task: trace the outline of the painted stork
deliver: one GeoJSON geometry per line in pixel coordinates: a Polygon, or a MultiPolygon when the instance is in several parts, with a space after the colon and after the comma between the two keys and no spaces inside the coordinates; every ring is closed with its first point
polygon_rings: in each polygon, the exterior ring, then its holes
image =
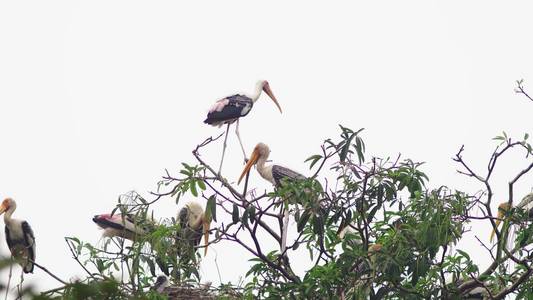
{"type": "MultiPolygon", "coordinates": [[[[253,165],[256,164],[257,170],[261,177],[268,181],[277,188],[281,186],[283,179],[294,180],[303,180],[307,178],[299,173],[284,167],[277,165],[265,165],[270,153],[269,147],[263,143],[258,143],[253,151],[250,159],[247,163],[238,180],[238,185],[243,178],[250,170],[253,165]]],[[[286,245],[287,233],[289,214],[288,210],[285,210],[284,214],[283,223],[281,253],[285,252],[286,245]]]]}
{"type": "Polygon", "coordinates": [[[185,206],[179,211],[178,218],[181,229],[179,239],[186,242],[190,250],[199,245],[202,235],[204,236],[205,249],[204,250],[204,257],[207,253],[209,239],[210,221],[206,216],[202,207],[196,202],[192,201],[185,204],[185,206]]]}
{"type": "Polygon", "coordinates": [[[245,116],[249,113],[263,91],[270,97],[279,109],[281,114],[282,110],[270,87],[269,83],[265,80],[261,80],[256,85],[255,91],[253,95],[249,95],[237,94],[229,96],[217,101],[210,109],[206,119],[205,118],[204,123],[214,126],[221,126],[227,123],[227,128],[223,146],[222,156],[218,173],[220,174],[224,158],[229,128],[232,123],[236,122],[236,127],[235,132],[238,138],[245,160],[247,159],[243,144],[239,132],[239,119],[245,116]]]}
{"type": "Polygon", "coordinates": [[[119,237],[133,241],[134,241],[136,237],[143,235],[146,233],[139,225],[135,223],[134,216],[126,214],[127,215],[117,214],[112,215],[110,214],[101,214],[93,216],[93,222],[95,222],[100,228],[104,230],[102,236],[107,237],[119,237]]]}
{"type": "MultiPolygon", "coordinates": [[[[533,219],[533,193],[531,193],[527,195],[514,207],[527,211],[528,215],[530,219],[533,219]]],[[[495,222],[496,224],[496,228],[499,228],[498,227],[501,222],[505,217],[506,213],[511,209],[510,204],[509,202],[503,202],[498,206],[498,210],[497,219],[495,222]]],[[[490,241],[492,242],[495,232],[495,230],[493,229],[490,236],[490,241]]]]}
{"type": "Polygon", "coordinates": [[[5,213],[4,217],[6,241],[12,255],[15,259],[22,267],[24,273],[33,273],[36,250],[35,239],[33,231],[28,223],[23,220],[13,219],[12,215],[16,208],[16,202],[10,198],[6,198],[0,206],[0,215],[5,213]]]}

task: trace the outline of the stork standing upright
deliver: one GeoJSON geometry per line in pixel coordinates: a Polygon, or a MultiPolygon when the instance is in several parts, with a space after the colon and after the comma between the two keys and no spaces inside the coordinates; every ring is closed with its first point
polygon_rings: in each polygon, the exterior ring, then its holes
{"type": "Polygon", "coordinates": [[[137,237],[145,234],[145,230],[142,229],[139,225],[135,223],[135,218],[131,215],[113,214],[115,215],[105,214],[101,214],[93,217],[93,221],[104,231],[102,235],[105,237],[119,237],[133,241],[137,237]]]}
{"type": "MultiPolygon", "coordinates": [[[[205,249],[204,250],[204,257],[207,253],[207,248],[208,248],[210,224],[211,220],[207,218],[203,209],[197,202],[192,201],[185,204],[185,206],[179,211],[178,218],[180,225],[180,241],[187,243],[187,249],[192,249],[199,245],[202,235],[204,236],[205,249]]],[[[183,250],[181,254],[184,254],[183,250]]]]}
{"type": "Polygon", "coordinates": [[[23,220],[13,219],[12,215],[16,208],[16,202],[10,198],[6,198],[0,206],[0,215],[5,213],[4,217],[6,241],[12,255],[15,259],[22,267],[24,273],[33,273],[36,250],[34,233],[29,224],[23,220]]]}
{"type": "MultiPolygon", "coordinates": [[[[258,143],[254,149],[250,158],[240,176],[238,182],[239,183],[246,174],[250,171],[251,167],[255,164],[257,165],[257,170],[261,177],[273,184],[277,188],[281,186],[283,179],[294,180],[303,180],[307,178],[299,173],[284,167],[277,165],[265,165],[270,153],[269,147],[263,143],[258,143]]],[[[287,236],[289,213],[286,208],[284,212],[281,247],[281,253],[285,252],[287,236]]]]}
{"type": "Polygon", "coordinates": [[[223,146],[222,156],[218,173],[220,174],[224,158],[229,128],[232,123],[236,122],[236,127],[235,132],[238,138],[245,160],[247,159],[243,144],[239,132],[239,119],[247,115],[263,91],[270,97],[279,109],[281,114],[282,110],[270,87],[269,83],[265,80],[260,80],[257,84],[253,95],[249,95],[237,94],[229,96],[217,101],[210,109],[206,119],[205,118],[204,123],[214,126],[221,126],[227,123],[227,128],[223,146]]]}

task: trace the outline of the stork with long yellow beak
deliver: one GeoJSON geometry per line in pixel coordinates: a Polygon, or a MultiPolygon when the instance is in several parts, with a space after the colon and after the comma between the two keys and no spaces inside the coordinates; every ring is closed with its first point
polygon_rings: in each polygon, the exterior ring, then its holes
{"type": "MultiPolygon", "coordinates": [[[[527,211],[530,218],[533,218],[533,193],[530,193],[523,198],[517,206],[516,204],[516,208],[522,209],[527,211]]],[[[496,226],[497,229],[499,225],[502,221],[503,221],[507,213],[511,208],[510,203],[508,202],[503,202],[498,206],[498,210],[497,219],[495,222],[496,226]]],[[[490,241],[492,242],[495,233],[495,229],[493,229],[490,236],[490,241]]]]}
{"type": "Polygon", "coordinates": [[[0,215],[5,213],[4,217],[6,241],[12,255],[15,259],[22,267],[24,273],[33,273],[36,250],[35,239],[33,231],[28,222],[23,220],[13,219],[12,215],[17,206],[15,201],[10,198],[6,198],[0,206],[0,215]]]}
{"type": "Polygon", "coordinates": [[[245,159],[246,161],[246,154],[239,133],[239,119],[245,116],[249,113],[263,91],[270,97],[281,113],[282,109],[272,91],[267,80],[261,80],[257,82],[254,93],[250,95],[243,94],[235,94],[218,100],[210,109],[206,119],[205,118],[204,123],[214,126],[221,126],[227,123],[227,128],[224,141],[222,155],[218,173],[220,174],[224,158],[229,128],[232,123],[236,122],[236,128],[235,132],[238,138],[245,159]]]}
{"type": "MultiPolygon", "coordinates": [[[[249,160],[245,166],[238,180],[238,184],[242,181],[243,177],[250,172],[251,167],[255,165],[260,176],[271,183],[277,188],[281,186],[283,180],[304,180],[306,177],[297,172],[278,165],[265,165],[270,153],[269,147],[263,143],[258,143],[254,149],[249,160]]],[[[281,247],[281,254],[285,251],[286,246],[288,222],[289,218],[289,213],[287,209],[285,209],[284,214],[281,247]]]]}
{"type": "MultiPolygon", "coordinates": [[[[179,239],[188,245],[187,249],[193,249],[199,245],[202,235],[204,236],[204,242],[205,246],[204,251],[204,257],[207,253],[211,220],[206,215],[203,209],[199,203],[190,201],[179,211],[178,218],[181,227],[179,239]]],[[[182,255],[185,254],[182,250],[182,255]]]]}

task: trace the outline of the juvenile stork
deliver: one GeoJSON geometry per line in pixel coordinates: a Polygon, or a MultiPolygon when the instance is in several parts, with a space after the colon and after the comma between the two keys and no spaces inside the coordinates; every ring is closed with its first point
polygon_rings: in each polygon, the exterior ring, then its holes
{"type": "MultiPolygon", "coordinates": [[[[189,202],[179,211],[178,218],[180,225],[180,240],[185,243],[186,247],[182,249],[192,250],[199,245],[202,235],[204,236],[204,242],[205,246],[204,251],[204,257],[207,253],[209,239],[210,223],[212,221],[207,218],[203,209],[199,203],[192,201],[189,202]]],[[[182,255],[187,253],[182,251],[182,255]]]]}
{"type": "Polygon", "coordinates": [[[101,214],[93,216],[93,221],[104,231],[102,236],[107,237],[119,237],[133,241],[137,237],[145,234],[145,230],[142,229],[139,225],[135,223],[135,219],[132,215],[128,215],[116,214],[112,215],[108,214],[101,214]]]}
{"type": "MultiPolygon", "coordinates": [[[[529,219],[533,219],[533,193],[530,193],[523,198],[515,207],[526,211],[528,215],[529,219]]],[[[507,213],[511,209],[510,202],[502,202],[498,207],[497,219],[495,220],[496,228],[498,228],[499,224],[503,221],[507,213]]],[[[492,241],[496,230],[493,229],[490,236],[491,243],[492,241]]]]}
{"type": "Polygon", "coordinates": [[[6,241],[12,255],[15,259],[22,267],[24,273],[33,273],[36,250],[34,233],[29,224],[23,220],[13,219],[12,215],[16,208],[16,202],[10,198],[6,198],[0,206],[0,215],[5,213],[4,217],[6,241]]]}
{"type": "MultiPolygon", "coordinates": [[[[253,151],[250,159],[245,166],[238,180],[238,185],[243,178],[250,170],[253,165],[256,164],[257,170],[261,177],[268,181],[277,188],[279,188],[284,180],[303,180],[307,178],[299,173],[284,167],[277,165],[265,165],[270,153],[269,147],[263,143],[258,143],[253,151]]],[[[285,252],[286,245],[289,214],[288,210],[286,208],[284,212],[281,247],[281,253],[285,252]]]]}
{"type": "Polygon", "coordinates": [[[214,126],[221,126],[227,123],[227,128],[223,146],[222,156],[218,173],[220,174],[224,158],[229,128],[232,123],[236,122],[236,127],[235,132],[238,138],[245,160],[247,159],[243,144],[240,137],[239,130],[239,119],[245,116],[249,113],[263,91],[270,97],[279,109],[281,114],[282,110],[270,87],[269,83],[265,80],[261,80],[257,84],[253,95],[249,95],[237,94],[218,100],[210,109],[206,119],[205,118],[204,123],[214,126]]]}

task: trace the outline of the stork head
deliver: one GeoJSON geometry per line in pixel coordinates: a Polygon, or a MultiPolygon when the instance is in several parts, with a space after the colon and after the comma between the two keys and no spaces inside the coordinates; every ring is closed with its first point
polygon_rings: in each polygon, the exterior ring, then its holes
{"type": "Polygon", "coordinates": [[[282,110],[277,100],[272,91],[268,82],[269,81],[264,80],[260,80],[259,83],[263,91],[271,98],[276,105],[280,111],[281,114],[282,112],[282,110]]]}
{"type": "Polygon", "coordinates": [[[6,211],[12,207],[16,207],[16,204],[14,200],[10,198],[5,198],[7,199],[3,200],[0,206],[0,215],[6,212],[6,211]]]}
{"type": "Polygon", "coordinates": [[[266,144],[262,143],[258,143],[255,147],[251,155],[250,159],[245,166],[239,178],[238,183],[239,184],[244,176],[248,173],[253,165],[257,163],[257,162],[261,157],[266,158],[268,157],[270,153],[270,149],[269,148],[266,144]]]}
{"type": "MultiPolygon", "coordinates": [[[[509,202],[502,202],[498,207],[498,209],[497,220],[495,221],[496,227],[497,228],[507,212],[508,212],[511,207],[509,202]]],[[[490,237],[490,241],[492,242],[495,233],[495,229],[492,230],[490,237]]]]}

